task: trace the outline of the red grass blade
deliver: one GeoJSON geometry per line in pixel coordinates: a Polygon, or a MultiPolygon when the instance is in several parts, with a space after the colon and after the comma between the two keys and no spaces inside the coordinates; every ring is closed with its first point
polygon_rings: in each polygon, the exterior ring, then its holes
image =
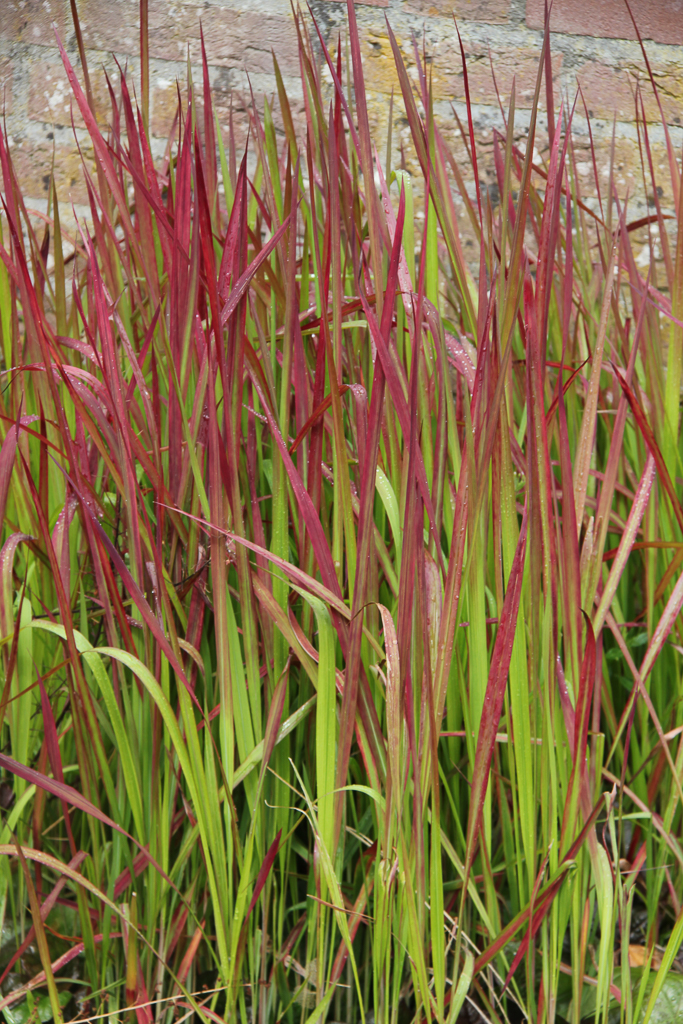
{"type": "Polygon", "coordinates": [[[493,649],[483,712],[480,724],[473,770],[467,836],[467,849],[463,885],[463,899],[466,891],[475,852],[489,777],[490,768],[501,714],[517,624],[525,562],[527,535],[526,506],[508,582],[508,586],[499,619],[498,629],[493,649]]]}

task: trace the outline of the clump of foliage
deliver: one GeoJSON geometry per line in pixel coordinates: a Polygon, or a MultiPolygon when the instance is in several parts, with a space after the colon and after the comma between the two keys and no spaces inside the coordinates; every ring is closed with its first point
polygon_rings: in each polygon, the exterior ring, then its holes
{"type": "Polygon", "coordinates": [[[653,214],[633,222],[612,178],[591,204],[579,191],[570,110],[548,108],[548,160],[533,163],[537,120],[551,61],[546,32],[526,146],[516,145],[514,89],[494,146],[499,203],[481,189],[471,111],[466,129],[470,166],[457,164],[434,117],[430,82],[416,47],[414,80],[389,29],[418,175],[386,166],[372,146],[354,4],[348,2],[347,66],[297,13],[306,137],[298,136],[277,65],[280,137],[269,105],[251,112],[250,164],[213,112],[205,54],[202,92],[189,83],[164,163],[154,165],[148,136],[149,80],[144,1],[140,110],[123,76],[105,134],[98,128],[81,47],[81,80],[61,50],[74,100],[91,138],[96,171],[85,174],[91,211],[67,259],[56,187],[41,233],[24,202],[2,132],[0,474],[0,576],[2,831],[0,838],[0,908],[16,940],[4,947],[1,1006],[10,1021],[27,995],[43,1019],[74,1013],[153,1020],[358,1021],[556,1021],[652,1019],[683,935],[681,606],[683,602],[680,411],[683,323],[683,198],[680,163],[665,131],[674,216],[661,208],[642,96],[638,104],[644,190],[655,198],[653,214]],[[633,241],[658,229],[663,260],[642,273],[633,241]],[[463,255],[463,228],[480,247],[474,274],[463,255]]]}

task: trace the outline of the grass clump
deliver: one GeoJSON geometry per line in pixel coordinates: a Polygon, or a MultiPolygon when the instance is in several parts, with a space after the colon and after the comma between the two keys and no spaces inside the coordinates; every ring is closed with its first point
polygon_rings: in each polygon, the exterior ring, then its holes
{"type": "Polygon", "coordinates": [[[644,190],[655,197],[655,212],[634,221],[612,178],[591,203],[579,190],[569,107],[549,111],[547,160],[532,162],[545,71],[551,79],[546,35],[525,149],[515,143],[515,90],[493,144],[499,201],[480,188],[475,131],[468,117],[469,167],[457,164],[433,116],[430,83],[418,54],[415,86],[389,30],[417,174],[382,164],[371,139],[353,3],[348,4],[348,82],[341,61],[297,14],[306,136],[298,137],[277,66],[280,137],[270,107],[252,112],[249,155],[214,117],[204,54],[203,92],[190,84],[164,162],[155,166],[150,152],[144,3],[141,110],[123,76],[105,134],[64,50],[64,64],[96,157],[95,174],[85,173],[91,210],[67,253],[56,187],[42,232],[26,208],[2,133],[0,476],[0,631],[3,824],[0,839],[0,910],[15,939],[4,947],[1,1008],[10,1023],[25,1009],[46,1018],[134,1015],[139,1023],[177,1019],[319,1022],[657,1020],[683,935],[681,606],[683,602],[680,413],[683,301],[682,170],[667,132],[673,213],[660,209],[645,115],[639,117],[644,190]],[[663,259],[642,270],[633,239],[657,229],[663,259]],[[463,231],[477,241],[474,271],[463,255],[463,231]],[[322,86],[320,52],[333,86],[322,86]]]}

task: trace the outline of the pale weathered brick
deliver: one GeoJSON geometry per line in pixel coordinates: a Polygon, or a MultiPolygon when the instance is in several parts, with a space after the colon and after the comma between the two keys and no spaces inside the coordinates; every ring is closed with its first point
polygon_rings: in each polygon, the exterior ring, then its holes
{"type": "MultiPolygon", "coordinates": [[[[513,77],[515,81],[515,101],[518,108],[527,108],[532,105],[535,93],[540,56],[538,50],[531,48],[497,48],[485,53],[466,51],[468,79],[471,102],[479,104],[488,104],[498,108],[498,96],[506,108],[511,94],[513,77]]],[[[435,71],[435,91],[437,96],[465,101],[464,77],[460,60],[450,73],[444,74],[441,68],[446,61],[435,61],[439,69],[435,71]]],[[[554,54],[552,63],[555,104],[559,104],[561,96],[561,80],[562,54],[554,54]]],[[[545,81],[541,81],[541,98],[544,105],[546,92],[545,81]]]]}
{"type": "Polygon", "coordinates": [[[5,116],[11,115],[13,107],[13,69],[11,59],[0,59],[0,112],[5,116]]]}
{"type": "Polygon", "coordinates": [[[71,23],[68,0],[14,0],[0,0],[0,38],[12,41],[51,47],[55,45],[54,25],[62,39],[71,23]]]}
{"type": "MultiPolygon", "coordinates": [[[[464,83],[453,17],[462,23],[472,101],[475,105],[482,180],[493,187],[491,126],[502,124],[490,61],[505,105],[515,76],[517,108],[528,108],[532,101],[540,53],[526,29],[542,27],[545,0],[391,0],[354,0],[358,11],[371,128],[381,150],[384,144],[391,90],[395,90],[394,139],[411,167],[414,161],[407,124],[400,114],[400,90],[383,20],[387,11],[412,78],[416,82],[411,33],[424,24],[427,57],[443,131],[458,159],[467,160],[454,118],[446,113],[449,102],[464,100],[464,83]]],[[[159,140],[170,132],[177,101],[176,76],[185,95],[185,60],[200,63],[200,23],[204,31],[216,113],[226,134],[231,103],[238,149],[246,142],[252,102],[261,110],[265,93],[270,100],[275,92],[271,51],[275,52],[288,89],[297,132],[303,139],[305,119],[300,93],[297,41],[289,0],[150,0],[151,132],[159,140]]],[[[30,195],[43,196],[52,163],[51,129],[71,124],[71,98],[54,42],[53,20],[80,75],[69,0],[0,0],[0,94],[21,180],[30,195]]],[[[634,121],[634,92],[640,80],[648,121],[657,123],[659,114],[637,45],[598,38],[634,36],[623,0],[553,0],[553,73],[556,110],[565,93],[572,101],[579,81],[592,114],[599,166],[603,169],[609,155],[612,118],[615,114],[625,135],[634,121]],[[572,32],[584,33],[594,39],[575,43],[572,32]]],[[[101,64],[113,69],[112,51],[124,65],[130,57],[139,92],[139,0],[77,0],[100,123],[109,120],[110,104],[101,64]]],[[[673,126],[683,123],[683,50],[650,42],[647,47],[666,119],[673,126]]],[[[683,42],[683,0],[630,0],[644,37],[669,43],[683,42]]],[[[63,144],[65,133],[58,128],[57,173],[65,199],[71,191],[81,203],[85,196],[77,151],[63,144]]],[[[642,196],[637,144],[618,137],[617,189],[630,188],[642,196]]],[[[345,20],[344,0],[317,0],[314,6],[332,47],[345,20]]],[[[580,181],[590,190],[592,167],[576,139],[580,181]]],[[[547,144],[540,119],[536,147],[542,154],[547,144]]],[[[278,137],[282,139],[278,102],[273,111],[278,137]]],[[[663,201],[671,190],[664,166],[663,201]]],[[[545,86],[543,82],[540,107],[545,108],[545,86]]],[[[83,126],[75,110],[76,128],[83,126]]]]}
{"type": "Polygon", "coordinates": [[[185,108],[187,100],[187,92],[186,85],[171,77],[155,76],[152,83],[150,111],[151,133],[154,137],[167,139],[172,127],[178,106],[179,93],[185,108]]]}
{"type": "MultiPolygon", "coordinates": [[[[635,116],[635,80],[625,68],[614,69],[599,62],[588,62],[576,71],[576,79],[582,91],[589,117],[606,118],[612,119],[615,115],[619,120],[633,120],[635,116]]],[[[650,96],[648,91],[647,101],[649,107],[650,96]]]]}
{"type": "MultiPolygon", "coordinates": [[[[576,70],[576,81],[580,84],[590,117],[634,121],[636,114],[636,90],[640,82],[642,101],[648,121],[659,121],[661,116],[651,84],[639,66],[613,67],[597,61],[589,61],[576,70]]],[[[680,124],[683,116],[683,78],[664,67],[655,68],[655,76],[665,119],[671,124],[680,124]]]]}
{"type": "Polygon", "coordinates": [[[232,66],[254,73],[272,73],[272,50],[276,52],[282,74],[298,74],[299,66],[296,34],[293,19],[283,3],[283,15],[275,15],[263,12],[215,6],[200,8],[188,3],[169,3],[164,0],[151,0],[149,14],[150,55],[154,58],[177,61],[187,59],[188,47],[191,61],[198,63],[201,59],[200,36],[200,21],[210,62],[213,66],[232,66]]]}
{"type": "MultiPolygon", "coordinates": [[[[87,190],[80,157],[75,147],[58,147],[54,150],[52,142],[48,140],[39,143],[26,139],[13,145],[11,151],[16,176],[26,197],[47,197],[54,162],[54,169],[58,195],[61,202],[79,204],[88,203],[87,190]]],[[[94,176],[94,166],[89,158],[87,147],[85,152],[90,174],[94,176]]]]}
{"type": "MultiPolygon", "coordinates": [[[[354,6],[388,7],[388,0],[354,0],[354,6]]],[[[330,2],[341,3],[346,4],[347,0],[330,0],[330,2]]]]}
{"type": "MultiPolygon", "coordinates": [[[[43,62],[29,66],[29,92],[28,115],[30,120],[61,126],[70,126],[72,122],[77,129],[85,127],[78,105],[71,91],[63,65],[59,62],[43,62]]],[[[90,78],[98,121],[102,126],[111,120],[111,103],[104,70],[96,66],[90,69],[90,78]]],[[[119,80],[118,71],[114,68],[109,70],[109,77],[116,94],[119,80]]]]}
{"type": "Polygon", "coordinates": [[[510,0],[404,0],[403,9],[407,12],[420,15],[444,17],[479,21],[487,23],[500,23],[508,20],[510,5],[510,0]]]}
{"type": "Polygon", "coordinates": [[[130,55],[139,53],[139,0],[79,0],[78,7],[84,42],[87,48],[101,50],[130,55]]]}

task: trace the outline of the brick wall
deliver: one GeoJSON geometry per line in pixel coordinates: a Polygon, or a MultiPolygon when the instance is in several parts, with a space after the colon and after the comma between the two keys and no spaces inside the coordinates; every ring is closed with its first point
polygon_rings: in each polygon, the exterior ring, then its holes
{"type": "MultiPolygon", "coordinates": [[[[456,150],[460,144],[451,105],[463,116],[464,87],[453,15],[457,16],[468,61],[470,85],[486,180],[494,127],[502,123],[493,81],[492,66],[504,104],[516,75],[519,135],[524,137],[542,37],[544,0],[362,0],[356,5],[363,41],[371,116],[378,143],[384,145],[391,88],[397,85],[383,19],[388,16],[408,63],[412,60],[412,33],[416,34],[431,60],[438,116],[456,150]]],[[[302,117],[295,32],[288,0],[149,0],[151,76],[151,125],[157,149],[161,152],[174,108],[177,80],[185,82],[187,50],[199,81],[200,17],[203,26],[216,105],[223,121],[232,101],[238,133],[245,133],[251,87],[257,102],[276,91],[270,52],[276,52],[296,117],[302,117]]],[[[87,199],[71,122],[70,96],[54,39],[53,23],[76,65],[77,51],[68,0],[0,0],[0,97],[16,165],[26,191],[38,204],[46,195],[53,159],[61,197],[81,205],[87,199]]],[[[648,198],[639,192],[637,135],[634,120],[634,90],[645,75],[641,53],[623,0],[555,0],[552,19],[555,103],[567,95],[572,101],[579,82],[592,118],[599,165],[604,172],[612,131],[612,118],[616,116],[617,181],[623,192],[629,186],[643,206],[648,198]]],[[[107,93],[106,72],[116,83],[118,62],[138,75],[138,0],[78,0],[95,96],[104,111],[107,93]]],[[[660,88],[665,114],[680,152],[683,128],[683,0],[630,0],[645,39],[652,69],[660,88]]],[[[345,5],[339,0],[310,0],[324,35],[332,42],[344,25],[345,5]]],[[[591,168],[586,121],[580,104],[575,118],[578,168],[588,179],[591,168]]],[[[393,136],[395,152],[408,143],[407,127],[397,115],[393,136]]],[[[656,162],[664,164],[662,128],[651,131],[656,162]]],[[[645,89],[647,114],[657,114],[649,86],[645,89]]],[[[86,137],[75,115],[76,136],[88,154],[86,137]]],[[[536,148],[542,153],[546,136],[542,122],[536,148]]]]}

